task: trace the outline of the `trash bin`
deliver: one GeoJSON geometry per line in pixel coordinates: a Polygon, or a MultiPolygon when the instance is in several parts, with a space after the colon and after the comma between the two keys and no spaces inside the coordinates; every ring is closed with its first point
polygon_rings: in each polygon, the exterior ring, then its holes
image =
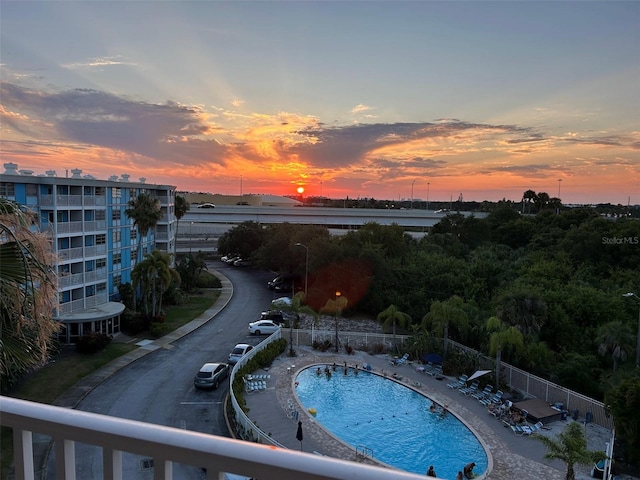
{"type": "Polygon", "coordinates": [[[585,423],[591,423],[593,418],[593,416],[592,412],[586,412],[585,417],[585,423]]]}
{"type": "Polygon", "coordinates": [[[577,421],[579,417],[579,411],[578,409],[574,409],[572,412],[572,416],[573,420],[577,421]]]}
{"type": "Polygon", "coordinates": [[[567,420],[567,416],[568,412],[567,410],[562,410],[561,413],[561,419],[562,421],[566,421],[567,420]]]}

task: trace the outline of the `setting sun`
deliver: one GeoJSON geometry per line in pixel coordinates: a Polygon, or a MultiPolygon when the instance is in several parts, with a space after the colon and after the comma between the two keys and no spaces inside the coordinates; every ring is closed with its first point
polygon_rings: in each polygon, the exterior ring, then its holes
{"type": "Polygon", "coordinates": [[[303,194],[305,190],[304,187],[300,186],[297,189],[297,193],[299,194],[303,194]]]}

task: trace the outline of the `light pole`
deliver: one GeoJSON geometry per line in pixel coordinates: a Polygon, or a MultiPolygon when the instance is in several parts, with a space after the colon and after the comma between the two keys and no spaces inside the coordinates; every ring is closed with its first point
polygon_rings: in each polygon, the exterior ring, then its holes
{"type": "Polygon", "coordinates": [[[303,244],[298,242],[294,245],[305,248],[306,253],[305,268],[305,304],[306,302],[308,290],[308,269],[309,251],[308,247],[303,244]]]}
{"type": "Polygon", "coordinates": [[[622,296],[629,298],[635,298],[638,303],[639,307],[638,324],[637,341],[636,348],[636,368],[640,367],[640,297],[631,291],[627,293],[622,296]]]}
{"type": "Polygon", "coordinates": [[[190,227],[189,244],[189,252],[191,255],[192,251],[192,244],[193,240],[192,233],[193,221],[190,222],[190,227]]]}
{"type": "Polygon", "coordinates": [[[428,182],[427,185],[427,202],[426,209],[429,210],[429,196],[430,182],[428,182]]]}
{"type": "Polygon", "coordinates": [[[339,299],[341,296],[341,292],[336,290],[335,295],[335,313],[334,311],[335,319],[335,352],[337,353],[339,350],[339,344],[338,327],[339,305],[339,299]]]}
{"type": "Polygon", "coordinates": [[[413,207],[414,190],[415,178],[412,182],[411,187],[411,200],[410,209],[414,208],[413,207]]]}

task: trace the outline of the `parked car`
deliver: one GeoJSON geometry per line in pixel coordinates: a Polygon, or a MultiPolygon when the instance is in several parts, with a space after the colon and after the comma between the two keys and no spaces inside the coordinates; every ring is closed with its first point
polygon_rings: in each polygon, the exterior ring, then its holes
{"type": "MultiPolygon", "coordinates": [[[[275,287],[284,283],[290,284],[293,282],[297,283],[300,281],[300,277],[294,274],[279,274],[271,280],[266,283],[270,290],[275,290],[275,287]]],[[[291,288],[289,286],[289,291],[291,288]]]]}
{"type": "Polygon", "coordinates": [[[250,323],[248,328],[250,333],[255,335],[272,334],[282,327],[270,320],[258,320],[250,323]]]}
{"type": "Polygon", "coordinates": [[[293,321],[297,315],[292,314],[278,310],[267,310],[269,311],[262,312],[260,320],[268,320],[278,325],[287,327],[290,321],[293,321]]]}
{"type": "Polygon", "coordinates": [[[248,344],[237,344],[233,349],[228,358],[228,363],[234,365],[247,353],[253,349],[253,346],[248,344]]]}
{"type": "Polygon", "coordinates": [[[194,386],[197,388],[210,388],[217,389],[222,380],[227,379],[229,372],[229,366],[225,363],[205,363],[194,377],[194,386]]]}
{"type": "Polygon", "coordinates": [[[234,266],[250,266],[251,264],[251,262],[250,261],[245,259],[240,258],[236,260],[233,263],[234,266]]]}
{"type": "Polygon", "coordinates": [[[204,203],[197,206],[197,208],[211,209],[216,207],[215,206],[215,205],[211,203],[204,203]]]}
{"type": "Polygon", "coordinates": [[[274,286],[273,291],[280,293],[291,293],[294,289],[296,293],[297,292],[304,290],[304,285],[302,281],[296,280],[286,280],[274,286]]]}

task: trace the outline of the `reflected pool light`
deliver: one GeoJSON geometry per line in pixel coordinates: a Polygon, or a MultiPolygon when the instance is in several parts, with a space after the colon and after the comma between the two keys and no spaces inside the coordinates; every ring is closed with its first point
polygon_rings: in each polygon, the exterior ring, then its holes
{"type": "Polygon", "coordinates": [[[371,450],[375,459],[399,469],[423,475],[432,464],[438,477],[453,480],[466,464],[476,462],[475,472],[478,476],[488,469],[488,459],[481,443],[471,430],[453,415],[430,411],[432,400],[414,390],[382,376],[361,370],[356,375],[353,368],[349,368],[345,376],[343,366],[338,366],[334,372],[329,365],[330,375],[324,373],[325,364],[321,366],[321,375],[317,374],[318,364],[300,371],[296,379],[298,383],[296,390],[299,400],[306,410],[315,409],[317,422],[334,435],[355,448],[365,447],[371,450]]]}

